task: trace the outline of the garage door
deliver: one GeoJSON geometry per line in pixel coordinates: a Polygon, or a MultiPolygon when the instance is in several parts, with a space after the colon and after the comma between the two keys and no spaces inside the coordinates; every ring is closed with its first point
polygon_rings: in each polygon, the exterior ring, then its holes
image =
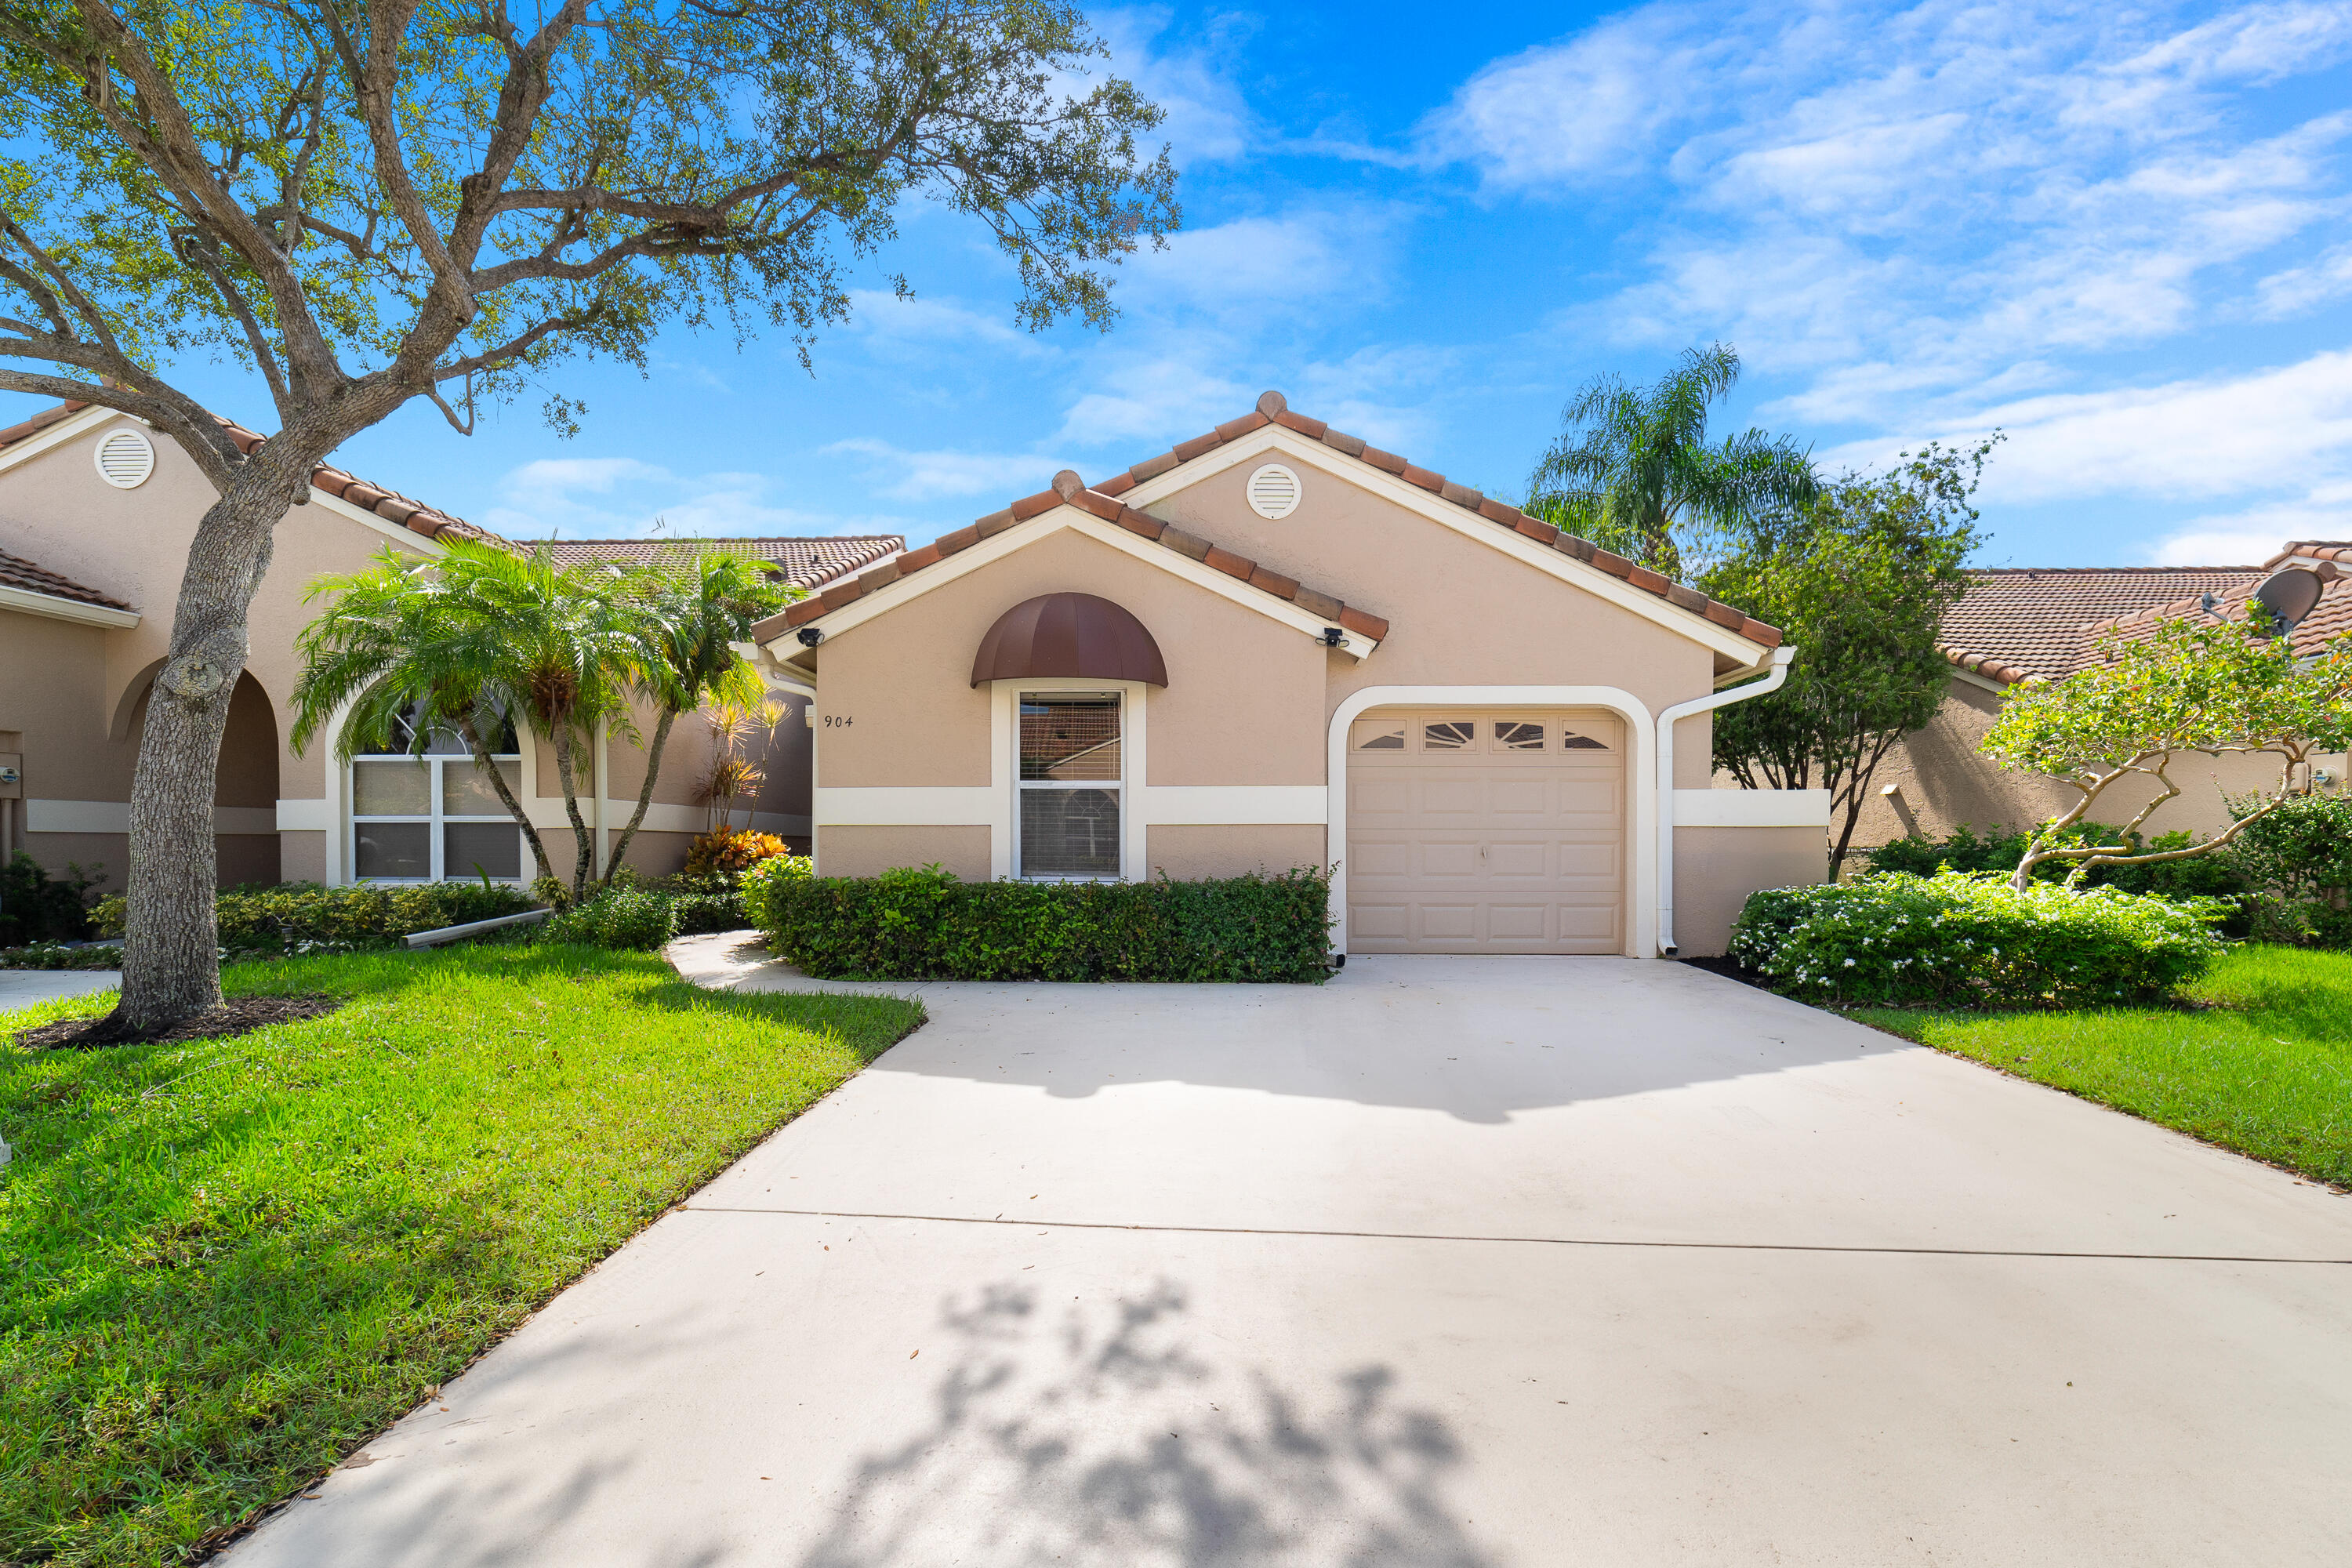
{"type": "Polygon", "coordinates": [[[1623,951],[1626,773],[1622,725],[1613,715],[1588,711],[1375,710],[1354,721],[1349,732],[1347,886],[1349,952],[1357,952],[1612,953],[1623,951]]]}

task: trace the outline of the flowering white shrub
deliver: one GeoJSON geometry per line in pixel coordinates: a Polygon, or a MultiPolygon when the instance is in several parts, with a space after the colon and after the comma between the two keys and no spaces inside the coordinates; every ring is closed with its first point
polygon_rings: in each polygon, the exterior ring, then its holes
{"type": "Polygon", "coordinates": [[[1769,889],[1750,896],[1734,929],[1729,955],[1778,989],[1808,1000],[1892,1005],[2079,1007],[2138,1004],[2161,999],[2206,971],[2223,945],[2212,927],[2228,913],[2222,900],[2168,900],[2102,887],[2074,889],[2039,881],[2019,892],[1999,875],[1947,871],[1932,877],[1872,873],[1843,884],[1769,889]]]}

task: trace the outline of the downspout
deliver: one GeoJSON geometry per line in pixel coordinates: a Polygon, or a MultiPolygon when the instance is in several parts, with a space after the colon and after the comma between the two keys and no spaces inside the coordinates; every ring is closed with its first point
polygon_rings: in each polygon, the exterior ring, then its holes
{"type": "Polygon", "coordinates": [[[1769,669],[1763,679],[1733,687],[1663,710],[1657,722],[1658,910],[1657,944],[1660,955],[1671,958],[1678,955],[1674,926],[1675,886],[1674,740],[1676,724],[1683,719],[1768,694],[1782,686],[1797,649],[1785,644],[1772,651],[1769,669]]]}

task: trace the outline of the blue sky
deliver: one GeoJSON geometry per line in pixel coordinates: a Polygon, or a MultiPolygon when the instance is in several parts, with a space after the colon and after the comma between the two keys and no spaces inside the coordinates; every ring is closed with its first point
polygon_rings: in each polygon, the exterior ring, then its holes
{"type": "MultiPolygon", "coordinates": [[[[1263,11],[1177,7],[1095,12],[1117,63],[1167,108],[1187,225],[1167,251],[1126,267],[1117,330],[1017,331],[1013,279],[971,226],[932,208],[906,211],[899,244],[870,264],[855,322],[819,342],[812,377],[782,341],[665,340],[649,375],[584,364],[562,378],[591,408],[583,434],[562,441],[518,405],[467,440],[414,409],[345,449],[350,468],[516,537],[633,533],[904,531],[916,543],[1038,488],[1065,465],[1096,479],[1246,410],[1261,389],[1468,483],[1515,497],[1573,388],[1599,371],[1648,379],[1686,345],[1721,339],[1741,351],[1749,373],[1723,419],[1795,434],[1832,468],[1880,464],[1907,442],[2007,429],[1984,493],[1988,565],[2257,562],[2286,538],[2352,535],[2352,6],[1652,5],[1626,10],[1294,4],[1263,11]],[[891,272],[914,284],[912,303],[888,295],[891,272]]],[[[257,419],[268,404],[222,367],[186,367],[218,405],[257,419]]]]}

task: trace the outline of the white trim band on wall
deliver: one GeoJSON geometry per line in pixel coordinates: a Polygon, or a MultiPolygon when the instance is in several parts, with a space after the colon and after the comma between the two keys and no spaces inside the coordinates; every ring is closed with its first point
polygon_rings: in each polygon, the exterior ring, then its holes
{"type": "MultiPolygon", "coordinates": [[[[131,803],[113,802],[28,798],[25,802],[26,832],[35,833],[127,834],[130,830],[131,803]]],[[[278,831],[277,813],[269,807],[215,807],[213,812],[215,834],[264,834],[278,831]]]]}
{"type": "Polygon", "coordinates": [[[1674,819],[1675,827],[1798,827],[1827,829],[1831,810],[1830,790],[1752,790],[1729,788],[1726,789],[1677,789],[1674,791],[1674,819]]]}

